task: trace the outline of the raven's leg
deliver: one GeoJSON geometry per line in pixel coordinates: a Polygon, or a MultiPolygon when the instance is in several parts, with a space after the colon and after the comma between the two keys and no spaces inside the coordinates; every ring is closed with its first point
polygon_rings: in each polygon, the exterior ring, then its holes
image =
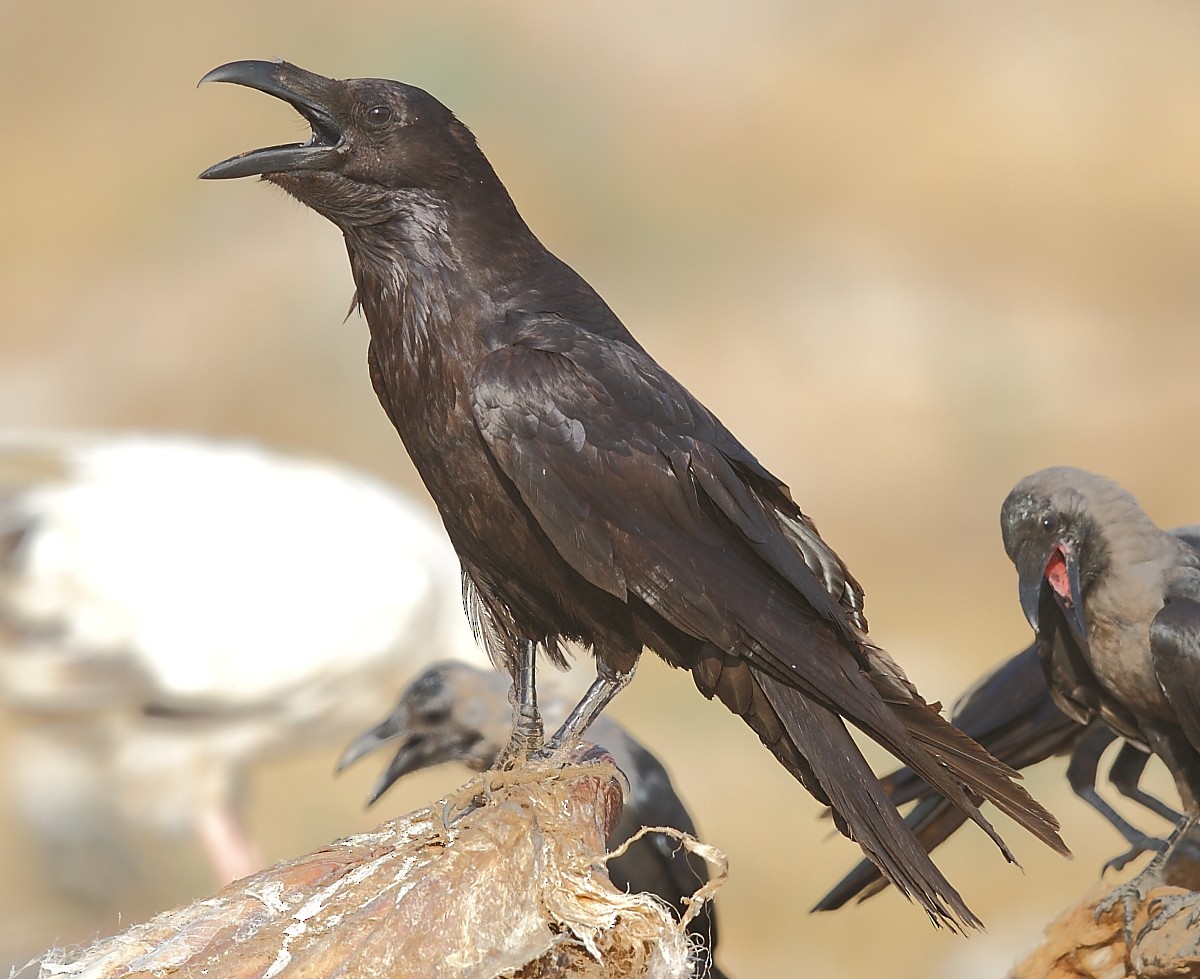
{"type": "Polygon", "coordinates": [[[513,708],[513,730],[509,742],[499,754],[493,767],[497,769],[508,769],[528,760],[543,744],[544,735],[542,718],[538,706],[535,680],[536,644],[528,640],[519,640],[510,698],[513,708]]]}
{"type": "Polygon", "coordinates": [[[1163,851],[1164,845],[1162,840],[1142,833],[1125,820],[1106,802],[1099,796],[1095,786],[1098,766],[1104,751],[1117,737],[1106,725],[1099,722],[1092,722],[1077,743],[1068,766],[1067,777],[1072,790],[1108,821],[1130,845],[1130,849],[1107,862],[1101,870],[1120,869],[1148,850],[1163,851]]]}
{"type": "Polygon", "coordinates": [[[1126,742],[1121,748],[1109,771],[1108,781],[1125,797],[1137,802],[1149,810],[1174,824],[1181,820],[1182,815],[1140,788],[1139,782],[1150,755],[1130,742],[1126,742]]]}
{"type": "Polygon", "coordinates": [[[579,742],[588,728],[617,694],[631,681],[636,670],[637,658],[635,656],[629,669],[623,672],[611,667],[605,660],[597,659],[597,678],[554,735],[546,743],[543,754],[554,755],[565,749],[570,750],[579,742]]]}

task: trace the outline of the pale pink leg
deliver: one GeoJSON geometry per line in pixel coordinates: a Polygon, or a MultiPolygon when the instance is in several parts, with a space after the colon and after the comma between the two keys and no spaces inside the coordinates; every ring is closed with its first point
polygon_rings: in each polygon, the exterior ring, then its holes
{"type": "Polygon", "coordinates": [[[219,884],[223,886],[229,882],[243,878],[263,869],[265,860],[259,846],[249,838],[232,812],[225,807],[214,806],[202,812],[197,822],[198,835],[204,848],[219,884]]]}

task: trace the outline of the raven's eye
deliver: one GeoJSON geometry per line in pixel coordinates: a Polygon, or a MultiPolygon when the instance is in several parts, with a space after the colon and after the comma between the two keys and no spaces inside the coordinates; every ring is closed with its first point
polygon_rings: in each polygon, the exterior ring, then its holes
{"type": "Polygon", "coordinates": [[[1041,524],[1044,530],[1049,533],[1054,533],[1058,527],[1058,520],[1056,516],[1052,514],[1049,514],[1042,517],[1041,524]]]}
{"type": "Polygon", "coordinates": [[[390,106],[384,105],[378,105],[369,109],[366,114],[366,120],[369,125],[379,127],[385,125],[392,120],[393,112],[390,106]]]}

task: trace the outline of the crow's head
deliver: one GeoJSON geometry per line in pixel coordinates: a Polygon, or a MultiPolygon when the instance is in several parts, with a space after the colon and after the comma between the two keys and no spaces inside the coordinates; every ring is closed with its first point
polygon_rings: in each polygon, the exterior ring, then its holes
{"type": "Polygon", "coordinates": [[[1109,562],[1109,546],[1103,514],[1119,501],[1122,512],[1133,499],[1108,478],[1070,467],[1052,467],[1022,479],[1009,494],[1001,509],[1001,528],[1006,551],[1018,571],[1020,603],[1029,622],[1037,630],[1043,601],[1051,598],[1058,605],[1076,638],[1086,643],[1085,601],[1091,585],[1102,575],[1109,562]]]}
{"type": "Polygon", "coordinates": [[[492,764],[511,727],[511,713],[506,693],[509,678],[493,670],[480,670],[459,662],[443,662],[430,667],[405,690],[389,716],[349,744],[338,764],[339,771],[376,749],[389,745],[395,748],[394,756],[372,789],[367,804],[374,803],[395,781],[414,771],[457,760],[480,772],[492,764]]]}

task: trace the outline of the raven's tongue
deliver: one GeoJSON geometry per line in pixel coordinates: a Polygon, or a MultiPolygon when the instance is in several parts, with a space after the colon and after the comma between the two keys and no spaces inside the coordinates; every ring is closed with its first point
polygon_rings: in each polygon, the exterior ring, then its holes
{"type": "Polygon", "coordinates": [[[1073,604],[1073,597],[1069,580],[1066,558],[1061,547],[1056,547],[1052,552],[1044,572],[1045,578],[1060,598],[1069,606],[1073,604]]]}

